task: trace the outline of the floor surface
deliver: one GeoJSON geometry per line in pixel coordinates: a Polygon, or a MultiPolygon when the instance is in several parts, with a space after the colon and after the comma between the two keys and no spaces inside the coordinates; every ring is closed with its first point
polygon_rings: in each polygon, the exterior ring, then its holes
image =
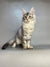
{"type": "Polygon", "coordinates": [[[50,67],[50,49],[43,49],[43,48],[38,48],[36,47],[36,48],[34,48],[33,50],[24,50],[19,48],[8,48],[6,50],[0,50],[0,67],[50,67]],[[37,48],[37,49],[36,48],[37,48]]]}

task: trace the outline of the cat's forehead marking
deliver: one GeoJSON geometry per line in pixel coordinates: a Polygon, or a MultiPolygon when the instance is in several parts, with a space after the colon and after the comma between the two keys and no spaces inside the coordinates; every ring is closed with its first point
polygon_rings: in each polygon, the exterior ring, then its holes
{"type": "Polygon", "coordinates": [[[27,15],[29,15],[29,12],[27,12],[27,15]]]}
{"type": "Polygon", "coordinates": [[[29,13],[28,11],[25,15],[24,13],[24,16],[28,16],[29,14],[29,13]]]}

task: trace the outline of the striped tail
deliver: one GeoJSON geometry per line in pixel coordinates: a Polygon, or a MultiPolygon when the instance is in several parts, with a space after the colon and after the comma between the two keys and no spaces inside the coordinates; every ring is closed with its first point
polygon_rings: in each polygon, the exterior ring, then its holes
{"type": "Polygon", "coordinates": [[[3,45],[1,49],[3,50],[7,48],[9,45],[9,43],[7,43],[3,45]]]}
{"type": "Polygon", "coordinates": [[[7,48],[8,46],[12,46],[15,42],[15,39],[13,39],[9,41],[3,45],[1,49],[3,50],[7,48]]]}

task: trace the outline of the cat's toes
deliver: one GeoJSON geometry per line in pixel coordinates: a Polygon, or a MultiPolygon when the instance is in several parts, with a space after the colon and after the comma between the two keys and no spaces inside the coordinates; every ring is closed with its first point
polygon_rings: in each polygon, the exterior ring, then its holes
{"type": "Polygon", "coordinates": [[[24,50],[31,49],[33,49],[33,46],[28,46],[30,47],[23,47],[24,50]]]}
{"type": "Polygon", "coordinates": [[[33,46],[29,46],[28,49],[33,49],[33,46]]]}

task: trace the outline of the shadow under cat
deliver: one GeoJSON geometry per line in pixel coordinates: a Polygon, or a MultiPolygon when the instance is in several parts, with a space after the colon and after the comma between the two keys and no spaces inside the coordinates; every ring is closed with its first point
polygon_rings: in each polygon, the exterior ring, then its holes
{"type": "MultiPolygon", "coordinates": [[[[48,44],[43,44],[45,45],[42,44],[40,45],[31,45],[35,48],[31,49],[25,49],[28,50],[45,50],[48,49],[46,50],[50,49],[50,44],[46,45],[48,44]]],[[[23,47],[21,43],[20,45],[16,45],[16,48],[12,48],[11,46],[7,46],[9,47],[5,49],[8,50],[10,49],[13,50],[14,49],[23,50],[23,47]]]]}

